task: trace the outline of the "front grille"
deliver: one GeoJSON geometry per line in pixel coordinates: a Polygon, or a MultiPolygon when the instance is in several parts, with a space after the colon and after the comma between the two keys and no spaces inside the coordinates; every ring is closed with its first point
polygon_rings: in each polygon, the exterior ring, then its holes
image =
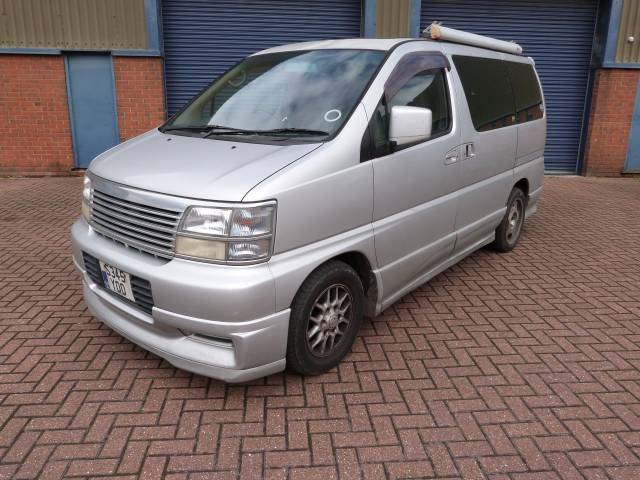
{"type": "Polygon", "coordinates": [[[160,257],[170,259],[174,257],[175,236],[181,213],[176,211],[162,209],[125,200],[94,189],[92,198],[91,219],[91,225],[98,232],[107,237],[144,252],[160,257]]]}
{"type": "MultiPolygon", "coordinates": [[[[152,314],[153,302],[153,298],[150,283],[146,280],[130,274],[132,290],[135,300],[135,305],[148,314],[152,314]]],[[[104,287],[104,283],[98,259],[83,251],[83,257],[85,268],[89,277],[97,284],[104,287]]],[[[123,301],[131,303],[128,299],[117,294],[105,288],[105,290],[123,301]]]]}

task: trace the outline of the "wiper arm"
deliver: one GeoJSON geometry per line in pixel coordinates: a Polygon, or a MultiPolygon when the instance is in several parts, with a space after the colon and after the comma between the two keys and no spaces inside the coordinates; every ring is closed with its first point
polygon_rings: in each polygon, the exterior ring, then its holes
{"type": "Polygon", "coordinates": [[[330,134],[324,131],[299,128],[283,128],[264,130],[246,130],[220,126],[212,126],[213,130],[210,131],[202,138],[206,138],[213,135],[269,135],[290,134],[294,134],[312,136],[326,136],[330,134]]]}
{"type": "Polygon", "coordinates": [[[210,125],[208,132],[201,138],[206,138],[210,136],[217,135],[232,135],[255,134],[256,132],[252,130],[248,130],[231,127],[220,125],[210,125]]]}
{"type": "Polygon", "coordinates": [[[279,129],[263,130],[258,130],[253,133],[260,134],[274,134],[287,133],[307,135],[316,136],[327,136],[330,134],[325,131],[309,129],[301,128],[277,128],[279,129]]]}
{"type": "Polygon", "coordinates": [[[205,138],[212,134],[236,134],[253,133],[252,131],[239,129],[232,127],[225,126],[221,125],[198,125],[194,126],[170,126],[163,129],[162,132],[183,130],[190,131],[203,132],[207,133],[202,137],[205,138]]]}
{"type": "Polygon", "coordinates": [[[325,131],[300,128],[281,128],[265,130],[247,130],[221,125],[200,125],[198,126],[170,126],[163,129],[162,132],[185,130],[189,131],[204,132],[203,138],[215,135],[267,135],[290,134],[294,134],[314,136],[327,136],[330,134],[325,131]]]}
{"type": "Polygon", "coordinates": [[[161,130],[163,133],[169,131],[185,130],[190,131],[205,131],[209,130],[209,126],[207,125],[202,125],[198,126],[170,126],[166,127],[161,130]]]}

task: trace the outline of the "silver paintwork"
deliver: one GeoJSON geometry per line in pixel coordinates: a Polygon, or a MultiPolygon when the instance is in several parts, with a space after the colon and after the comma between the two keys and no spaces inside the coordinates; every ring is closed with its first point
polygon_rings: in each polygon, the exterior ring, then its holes
{"type": "Polygon", "coordinates": [[[176,258],[170,260],[152,257],[100,235],[81,218],[71,228],[75,265],[83,274],[85,298],[92,312],[115,330],[181,368],[228,381],[245,381],[284,369],[290,306],[299,287],[311,272],[326,261],[346,253],[358,253],[371,267],[365,310],[370,316],[379,313],[405,294],[489,242],[505,214],[508,195],[516,182],[525,178],[530,186],[524,217],[535,213],[542,186],[546,118],[487,132],[475,132],[455,66],[447,74],[454,122],[449,133],[380,158],[360,163],[361,137],[384,90],[384,84],[402,56],[415,51],[441,51],[446,55],[465,54],[532,63],[528,58],[443,42],[360,39],[309,43],[278,47],[267,52],[314,48],[370,48],[392,51],[338,136],[322,144],[277,146],[184,137],[152,131],[112,149],[96,159],[89,168],[99,183],[127,200],[149,202],[158,207],[182,212],[190,205],[209,205],[217,203],[277,201],[277,219],[273,255],[267,263],[240,266],[216,265],[176,258]],[[82,251],[150,282],[156,303],[150,316],[106,293],[84,274],[82,251]]]}
{"type": "Polygon", "coordinates": [[[263,179],[317,148],[319,144],[291,145],[287,146],[210,140],[176,135],[165,135],[155,129],[140,136],[123,143],[98,156],[90,165],[89,171],[99,177],[136,189],[190,199],[225,201],[241,201],[244,194],[263,179]]]}

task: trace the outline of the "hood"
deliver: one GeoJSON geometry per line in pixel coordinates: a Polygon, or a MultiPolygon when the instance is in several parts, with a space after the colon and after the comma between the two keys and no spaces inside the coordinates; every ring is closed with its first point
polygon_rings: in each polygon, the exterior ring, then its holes
{"type": "Polygon", "coordinates": [[[154,130],[119,145],[101,154],[91,163],[89,170],[99,177],[129,186],[156,192],[198,199],[225,201],[240,201],[250,189],[269,176],[317,148],[321,144],[281,145],[269,145],[207,139],[166,134],[154,130]]]}

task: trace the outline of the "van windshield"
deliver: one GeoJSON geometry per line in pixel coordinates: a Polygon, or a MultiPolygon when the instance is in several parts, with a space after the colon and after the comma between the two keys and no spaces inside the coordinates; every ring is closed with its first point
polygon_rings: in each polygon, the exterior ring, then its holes
{"type": "Polygon", "coordinates": [[[163,127],[162,131],[181,131],[181,134],[204,136],[221,135],[273,137],[279,136],[302,138],[312,141],[318,141],[335,133],[347,119],[384,57],[384,52],[366,50],[325,49],[310,51],[292,51],[250,56],[221,76],[163,127]]]}

